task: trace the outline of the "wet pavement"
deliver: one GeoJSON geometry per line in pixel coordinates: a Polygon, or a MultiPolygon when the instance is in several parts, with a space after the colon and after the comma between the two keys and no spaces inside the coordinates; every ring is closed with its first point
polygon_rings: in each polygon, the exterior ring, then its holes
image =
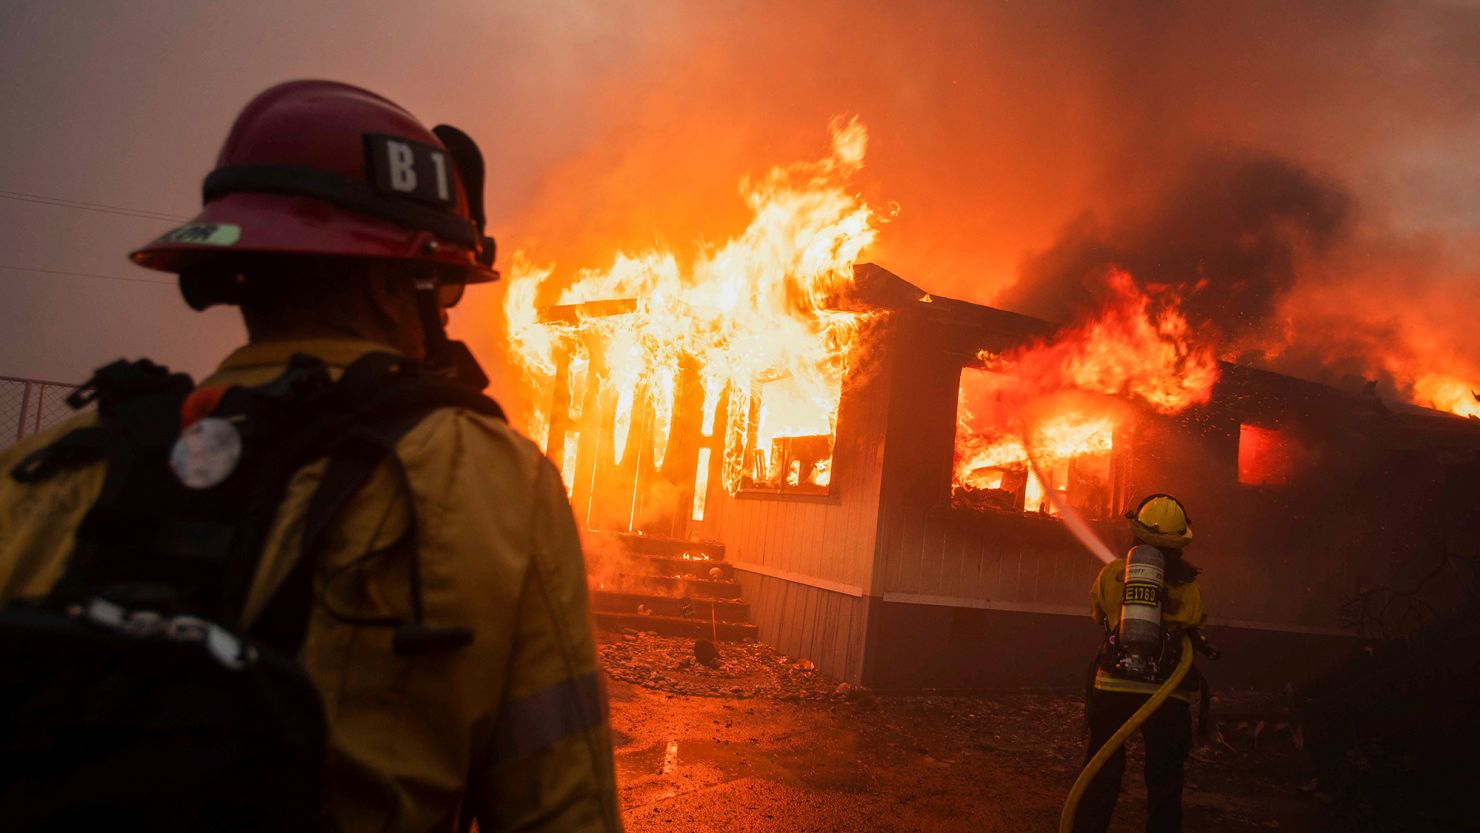
{"type": "MultiPolygon", "coordinates": [[[[609,681],[623,811],[628,831],[726,831],[1028,831],[1056,829],[1060,806],[1077,772],[1082,749],[1080,697],[1019,692],[987,696],[883,696],[854,692],[846,698],[804,699],[716,694],[701,697],[615,679],[609,681]]],[[[1230,730],[1225,739],[1199,748],[1188,766],[1187,831],[1311,831],[1321,806],[1301,788],[1309,776],[1289,737],[1267,735],[1251,739],[1230,730]]],[[[1144,787],[1140,780],[1139,740],[1133,742],[1126,783],[1113,831],[1144,830],[1144,787]]]]}

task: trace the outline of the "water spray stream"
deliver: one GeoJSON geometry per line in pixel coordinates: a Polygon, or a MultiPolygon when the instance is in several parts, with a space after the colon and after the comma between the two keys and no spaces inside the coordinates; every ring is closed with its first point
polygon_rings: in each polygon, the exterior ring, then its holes
{"type": "Polygon", "coordinates": [[[1094,555],[1107,564],[1113,561],[1117,558],[1110,549],[1094,532],[1087,521],[1074,507],[1070,505],[1056,489],[1051,488],[1037,460],[1031,443],[1027,441],[1028,433],[1023,432],[1023,446],[1027,453],[1027,458],[1033,474],[1043,486],[1046,496],[1059,512],[1059,516],[1071,533],[1094,555]]]}

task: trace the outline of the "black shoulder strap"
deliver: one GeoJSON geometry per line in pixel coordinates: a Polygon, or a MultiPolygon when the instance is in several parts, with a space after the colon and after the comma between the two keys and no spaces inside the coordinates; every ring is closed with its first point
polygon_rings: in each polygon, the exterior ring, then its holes
{"type": "MultiPolygon", "coordinates": [[[[266,538],[293,474],[314,459],[328,456],[329,466],[308,507],[300,557],[252,630],[291,656],[300,648],[313,598],[313,570],[326,531],[379,465],[388,461],[406,478],[394,451],[399,439],[435,409],[455,407],[502,419],[498,404],[470,388],[423,373],[411,360],[386,353],[370,353],[351,365],[337,382],[330,383],[323,362],[308,356],[294,356],[283,375],[263,387],[230,389],[217,411],[240,428],[247,446],[258,450],[253,461],[221,486],[202,492],[182,488],[168,466],[169,451],[180,432],[180,408],[194,387],[189,378],[148,362],[116,362],[100,370],[68,400],[76,407],[98,402],[99,425],[73,431],[23,460],[10,475],[26,483],[44,479],[65,468],[105,458],[108,464],[103,490],[87,515],[65,572],[51,596],[53,603],[120,581],[149,580],[172,586],[210,588],[199,611],[223,623],[237,622],[257,572],[266,538]]],[[[465,644],[472,636],[455,628],[442,631],[423,627],[414,510],[410,529],[412,609],[410,620],[378,623],[396,627],[397,648],[415,652],[465,644]]]]}
{"type": "Polygon", "coordinates": [[[109,364],[69,399],[76,406],[97,400],[100,412],[97,433],[74,432],[52,446],[53,452],[21,476],[57,470],[60,461],[85,460],[89,454],[107,459],[102,490],[81,522],[65,571],[49,595],[50,604],[64,604],[100,592],[122,595],[141,604],[157,604],[224,622],[235,621],[223,613],[233,606],[234,588],[254,574],[263,540],[292,473],[323,451],[325,441],[339,435],[335,425],[342,422],[324,393],[332,386],[327,368],[316,359],[296,355],[282,375],[264,386],[227,389],[215,412],[235,428],[242,448],[224,480],[207,488],[186,488],[171,466],[171,452],[181,434],[181,409],[194,387],[189,378],[146,362],[109,364]],[[294,431],[302,421],[308,430],[294,431]]]}
{"type": "MultiPolygon", "coordinates": [[[[399,440],[433,411],[449,407],[462,408],[503,420],[503,412],[495,402],[470,388],[422,374],[411,360],[385,353],[370,353],[351,365],[334,387],[356,414],[356,423],[338,442],[306,512],[298,559],[254,623],[252,632],[259,640],[291,656],[301,648],[314,602],[313,577],[324,535],[357,492],[384,461],[394,465],[408,500],[412,499],[409,481],[394,448],[399,440]]],[[[356,624],[395,628],[394,643],[398,653],[410,654],[456,647],[470,643],[473,634],[465,628],[429,628],[424,625],[416,512],[413,505],[406,534],[397,545],[409,545],[411,620],[356,620],[356,624]]]]}
{"type": "Polygon", "coordinates": [[[104,458],[106,454],[107,431],[99,426],[74,429],[48,445],[32,451],[10,470],[9,475],[18,483],[35,483],[47,480],[62,470],[79,467],[104,458]]]}
{"type": "Polygon", "coordinates": [[[161,526],[139,509],[164,498],[162,492],[168,485],[168,451],[179,431],[180,407],[194,386],[190,378],[144,360],[133,362],[119,360],[98,370],[91,379],[68,397],[68,403],[76,409],[97,402],[100,417],[96,426],[74,430],[26,458],[10,474],[21,483],[41,481],[66,468],[106,459],[107,467],[100,493],[75,532],[75,543],[64,572],[50,593],[52,601],[62,601],[98,583],[119,577],[137,567],[137,574],[148,575],[168,570],[174,561],[154,556],[161,551],[187,555],[184,569],[192,574],[206,566],[204,560],[190,557],[219,547],[219,530],[205,525],[161,526]],[[137,562],[118,556],[118,552],[137,557],[137,562]]]}
{"type": "Polygon", "coordinates": [[[399,430],[402,435],[430,412],[442,408],[462,408],[501,420],[506,419],[503,411],[495,401],[469,386],[438,376],[424,373],[412,360],[392,354],[376,352],[365,355],[348,367],[336,385],[344,399],[369,422],[378,423],[382,429],[395,429],[397,420],[409,416],[413,420],[399,430]]]}
{"type": "Polygon", "coordinates": [[[76,467],[119,454],[126,443],[168,443],[178,429],[179,407],[194,386],[188,375],[171,373],[167,368],[146,360],[131,362],[121,359],[97,370],[89,380],[68,395],[67,404],[77,411],[97,401],[101,425],[74,430],[23,458],[8,474],[18,482],[33,483],[48,479],[62,470],[76,467]]]}

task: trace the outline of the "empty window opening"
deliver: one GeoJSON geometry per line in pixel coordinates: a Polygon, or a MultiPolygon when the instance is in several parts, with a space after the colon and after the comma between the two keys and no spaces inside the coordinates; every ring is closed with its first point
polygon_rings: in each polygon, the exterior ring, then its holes
{"type": "Polygon", "coordinates": [[[1011,376],[976,368],[964,368],[960,376],[951,503],[960,508],[1058,515],[1051,493],[1089,518],[1106,518],[1114,512],[1118,468],[1114,464],[1116,421],[1083,405],[1067,405],[1024,428],[1016,410],[1022,383],[1011,376]],[[1039,469],[1035,472],[1027,450],[1030,443],[1039,469]]]}
{"type": "Polygon", "coordinates": [[[841,382],[803,383],[791,375],[755,384],[753,389],[754,435],[749,445],[741,489],[803,494],[827,494],[832,481],[832,459],[836,428],[836,416],[841,390],[841,382]]]}

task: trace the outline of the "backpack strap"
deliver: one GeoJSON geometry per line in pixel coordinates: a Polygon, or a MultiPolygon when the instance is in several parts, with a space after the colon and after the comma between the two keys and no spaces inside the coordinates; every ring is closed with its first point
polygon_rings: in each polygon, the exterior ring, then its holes
{"type": "MultiPolygon", "coordinates": [[[[333,521],[383,461],[394,458],[393,441],[388,445],[384,438],[362,431],[356,431],[345,439],[332,457],[306,511],[303,534],[298,557],[282,583],[261,611],[250,631],[255,638],[289,656],[296,655],[306,635],[307,622],[315,601],[313,577],[323,536],[333,521]]],[[[353,562],[359,564],[383,553],[373,552],[353,562]]],[[[413,510],[410,522],[416,522],[413,510]]]]}
{"type": "Polygon", "coordinates": [[[64,470],[102,460],[108,464],[99,495],[77,528],[75,545],[64,572],[48,597],[54,601],[65,601],[93,586],[129,572],[129,578],[152,577],[176,570],[195,579],[209,572],[209,557],[224,549],[223,529],[202,523],[162,524],[144,509],[173,487],[165,460],[179,429],[180,406],[193,387],[191,378],[145,360],[130,362],[119,360],[102,368],[66,399],[74,409],[97,403],[99,415],[98,425],[74,430],[24,459],[10,474],[15,480],[28,483],[45,480],[64,470]]]}
{"type": "MultiPolygon", "coordinates": [[[[249,473],[206,491],[183,489],[168,466],[169,451],[181,430],[181,407],[194,388],[190,378],[146,361],[118,361],[101,369],[67,399],[77,409],[97,401],[101,418],[96,426],[75,430],[23,459],[10,475],[21,482],[38,482],[68,468],[106,459],[108,465],[102,490],[83,522],[66,570],[48,598],[54,604],[77,600],[103,587],[129,582],[129,592],[166,593],[173,587],[194,594],[183,602],[190,609],[224,623],[238,622],[261,561],[263,548],[289,482],[302,466],[327,455],[330,463],[308,506],[299,558],[251,631],[292,657],[300,649],[314,597],[312,580],[324,534],[381,463],[393,463],[409,499],[410,485],[394,449],[400,438],[434,410],[456,406],[502,420],[499,405],[468,387],[424,373],[411,359],[387,353],[369,353],[348,367],[337,382],[331,382],[325,364],[309,355],[295,355],[282,375],[264,386],[226,389],[215,412],[229,418],[258,453],[249,473]]],[[[361,623],[394,628],[396,649],[404,654],[458,647],[473,639],[468,629],[425,627],[414,505],[407,534],[391,548],[410,547],[411,618],[361,623]]]]}
{"type": "Polygon", "coordinates": [[[411,609],[409,620],[398,617],[354,617],[332,609],[322,597],[315,599],[313,578],[324,536],[339,514],[382,463],[391,463],[407,501],[413,500],[409,478],[394,448],[400,439],[433,411],[448,407],[464,408],[501,420],[504,413],[494,401],[465,386],[424,374],[410,359],[386,353],[369,353],[348,367],[335,387],[338,394],[356,414],[355,424],[337,443],[323,477],[307,508],[298,558],[251,628],[254,637],[292,656],[301,648],[311,611],[316,601],[334,618],[354,625],[393,628],[393,647],[398,654],[411,655],[462,647],[472,642],[473,632],[465,627],[432,628],[425,624],[419,550],[419,529],[413,504],[405,533],[389,547],[364,554],[325,579],[327,586],[349,569],[403,548],[408,552],[408,580],[411,609]]]}
{"type": "Polygon", "coordinates": [[[53,445],[54,450],[21,475],[59,470],[59,462],[85,459],[99,448],[107,466],[102,489],[79,526],[67,567],[47,598],[53,606],[75,602],[104,589],[126,604],[155,605],[225,622],[233,587],[250,579],[260,558],[260,550],[290,477],[300,467],[322,453],[324,445],[342,432],[350,417],[336,411],[326,393],[333,383],[323,362],[300,354],[273,382],[257,387],[224,389],[214,410],[240,432],[249,464],[229,473],[225,481],[207,488],[186,488],[170,465],[171,451],[182,431],[182,408],[194,388],[189,378],[147,362],[117,362],[102,369],[68,400],[75,406],[99,402],[97,434],[74,432],[53,445]]]}
{"type": "Polygon", "coordinates": [[[75,428],[52,443],[31,452],[9,471],[9,475],[17,482],[27,484],[45,481],[64,469],[76,468],[106,457],[107,433],[102,427],[75,428]]]}
{"type": "Polygon", "coordinates": [[[126,456],[123,447],[132,442],[169,443],[178,429],[178,406],[194,387],[189,375],[171,373],[168,369],[145,359],[132,362],[120,359],[95,371],[90,379],[67,396],[66,403],[76,411],[98,402],[100,425],[76,429],[26,456],[8,474],[19,483],[33,483],[46,480],[63,470],[82,466],[105,458],[126,456]]]}

